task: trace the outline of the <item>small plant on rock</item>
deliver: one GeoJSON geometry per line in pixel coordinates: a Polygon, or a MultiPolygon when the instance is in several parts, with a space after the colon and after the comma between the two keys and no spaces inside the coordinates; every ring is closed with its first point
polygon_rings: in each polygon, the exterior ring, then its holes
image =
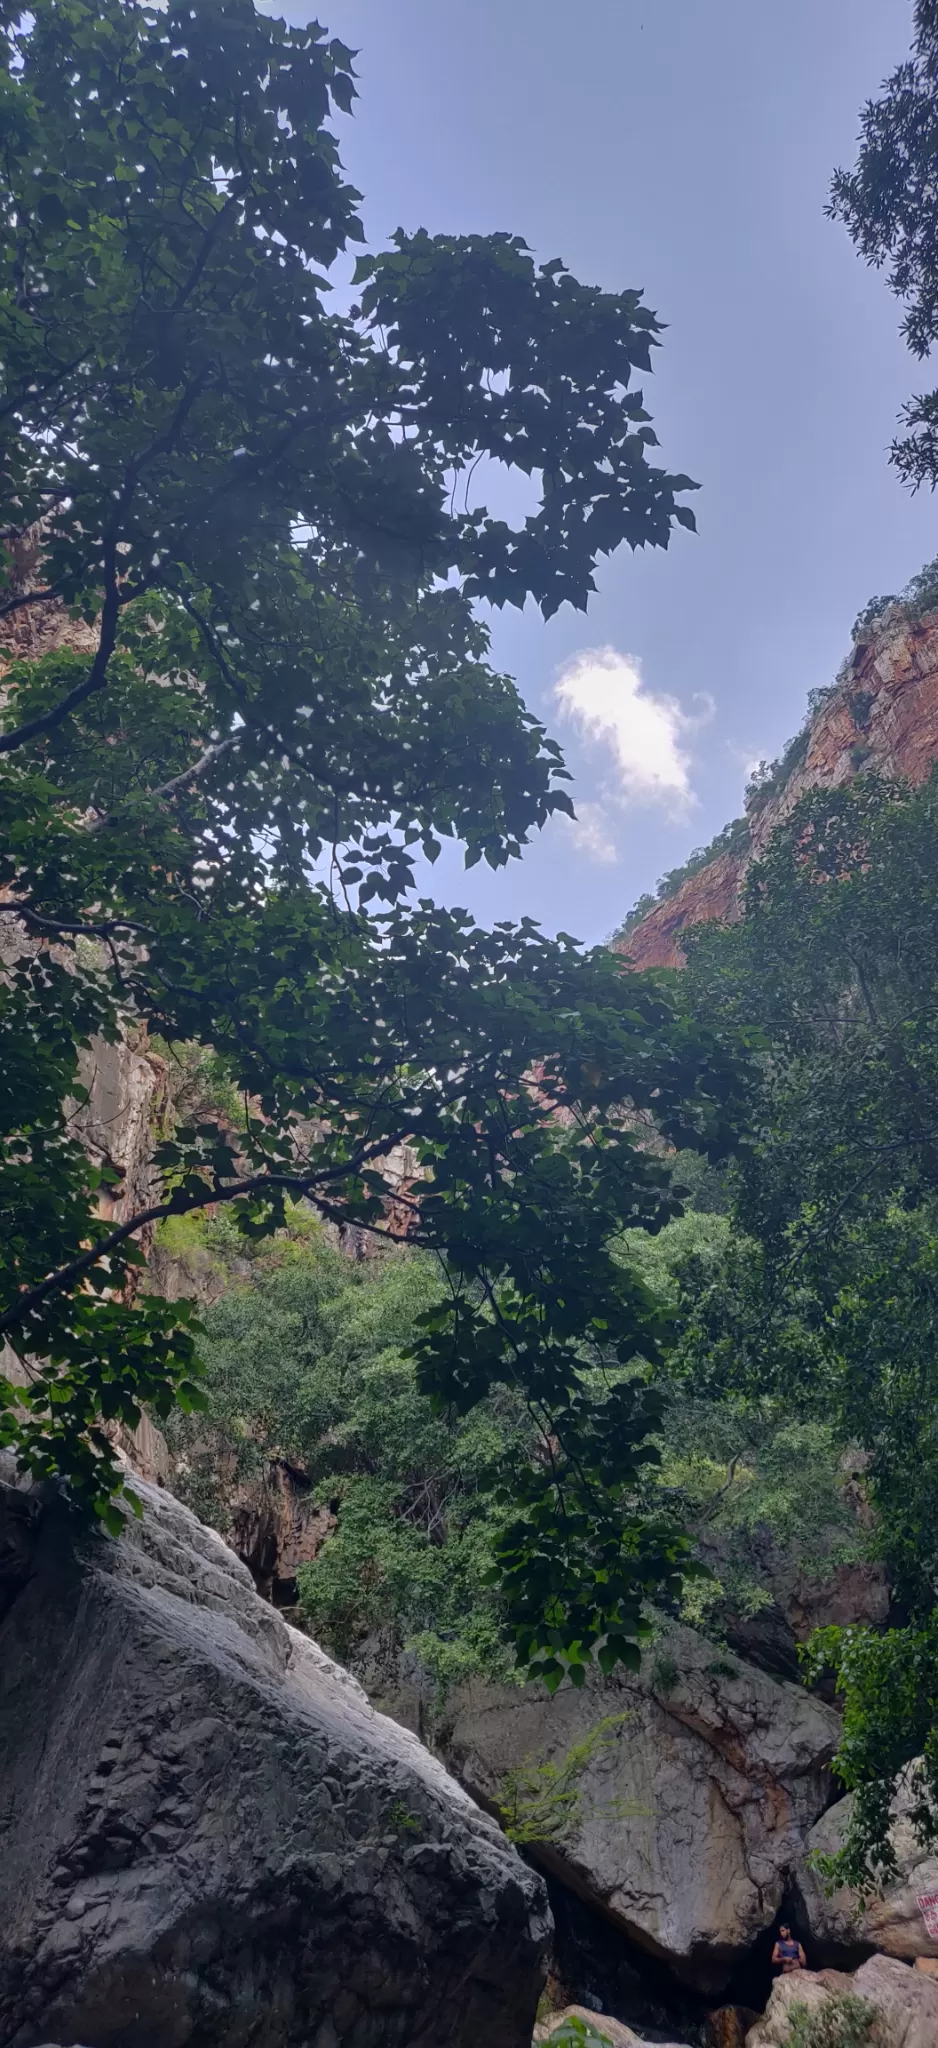
{"type": "MultiPolygon", "coordinates": [[[[613,1744],[628,1715],[605,1716],[580,1743],[574,1744],[557,1762],[529,1759],[508,1771],[503,1778],[500,1799],[505,1833],[517,1846],[528,1842],[565,1844],[577,1831],[583,1818],[582,1778],[595,1757],[613,1744]]],[[[618,1799],[608,1803],[618,1819],[642,1812],[618,1799]]]]}
{"type": "Polygon", "coordinates": [[[881,2017],[874,2006],[864,1999],[851,1993],[835,1993],[823,2006],[810,2008],[802,2004],[793,2005],[791,2016],[791,2029],[788,2039],[788,2048],[888,2048],[881,2026],[881,2017]]]}
{"type": "Polygon", "coordinates": [[[577,2015],[571,2015],[553,2032],[547,2038],[544,2048],[611,2048],[608,2037],[577,2015]]]}

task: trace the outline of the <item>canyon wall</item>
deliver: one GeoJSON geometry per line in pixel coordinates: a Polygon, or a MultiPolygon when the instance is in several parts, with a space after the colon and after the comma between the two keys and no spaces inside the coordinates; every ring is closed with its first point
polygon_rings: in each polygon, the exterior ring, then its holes
{"type": "Polygon", "coordinates": [[[613,943],[638,968],[682,966],[681,932],[709,920],[732,922],[740,915],[744,880],[750,861],[763,853],[774,832],[807,789],[838,786],[865,768],[918,783],[926,779],[938,760],[938,609],[913,620],[898,602],[873,621],[855,645],[834,686],[813,717],[803,750],[783,784],[763,801],[756,798],[747,810],[748,840],[737,852],[723,852],[688,876],[674,894],[657,905],[632,931],[613,943]]]}

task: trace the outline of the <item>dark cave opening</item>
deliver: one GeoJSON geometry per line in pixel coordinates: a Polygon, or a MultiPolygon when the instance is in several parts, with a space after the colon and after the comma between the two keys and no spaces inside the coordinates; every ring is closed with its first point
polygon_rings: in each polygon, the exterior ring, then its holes
{"type": "Polygon", "coordinates": [[[758,2015],[766,2008],[776,1974],[770,1960],[779,1924],[789,1923],[804,1943],[810,1968],[834,1967],[852,1972],[872,1951],[867,1947],[818,1949],[803,1921],[796,1893],[786,1893],[774,1921],[730,1964],[726,1980],[719,1991],[702,1991],[685,1981],[665,1962],[644,1949],[611,1920],[571,1890],[556,1874],[544,1872],[555,1924],[552,1974],[566,1999],[633,2026],[651,2043],[683,2040],[692,2048],[708,2048],[708,2015],[721,2008],[738,2006],[758,2015]]]}
{"type": "Polygon", "coordinates": [[[615,1924],[589,1905],[550,1874],[546,1880],[555,1926],[553,1965],[556,1978],[570,2002],[581,2004],[641,2030],[650,2041],[673,2041],[677,2032],[690,2043],[703,2040],[703,2027],[713,2002],[692,1991],[666,1964],[629,1939],[615,1924]]]}

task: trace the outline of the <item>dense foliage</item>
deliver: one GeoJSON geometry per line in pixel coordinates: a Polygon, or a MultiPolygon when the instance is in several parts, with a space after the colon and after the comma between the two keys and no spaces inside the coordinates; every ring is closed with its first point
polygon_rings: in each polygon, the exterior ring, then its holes
{"type": "MultiPolygon", "coordinates": [[[[938,338],[938,7],[934,0],[916,0],[914,49],[883,86],[880,98],[868,102],[863,112],[860,154],[853,171],[839,170],[834,177],[829,212],[844,222],[860,254],[875,267],[888,266],[889,286],[905,307],[901,330],[914,356],[924,361],[938,338]]],[[[938,391],[917,394],[904,408],[905,433],[893,443],[892,458],[901,476],[914,487],[938,482],[938,391]]]]}
{"type": "MultiPolygon", "coordinates": [[[[517,1675],[504,1603],[492,1581],[493,1548],[511,1511],[514,1469],[531,1451],[535,1432],[517,1393],[502,1385],[467,1414],[437,1407],[419,1390],[411,1350],[423,1311],[441,1299],[443,1278],[434,1261],[407,1253],[356,1261],[325,1243],[311,1212],[297,1209],[279,1238],[258,1245],[251,1259],[227,1216],[180,1219],[163,1226],[153,1268],[170,1256],[191,1285],[217,1293],[200,1343],[207,1410],[167,1424],[177,1463],[176,1487],[202,1516],[230,1532],[232,1504],[244,1489],[259,1504],[277,1460],[309,1482],[311,1499],[337,1518],[315,1561],[298,1572],[300,1607],[315,1635],[374,1686],[395,1685],[406,1660],[431,1713],[443,1708],[448,1686],[473,1673],[507,1682],[517,1675]]],[[[784,1600],[802,1572],[820,1582],[837,1563],[860,1554],[860,1532],[844,1486],[840,1448],[823,1422],[794,1420],[785,1402],[762,1398],[699,1399],[678,1368],[671,1371],[657,1443],[661,1463],[647,1472],[643,1504],[681,1520],[712,1575],[686,1580],[676,1610],[723,1642],[728,1621],[784,1600]]],[[[692,1211],[652,1238],[638,1232],[619,1247],[668,1311],[676,1311],[690,1279],[720,1260],[730,1225],[707,1208],[692,1211]]],[[[570,1755],[557,1782],[509,1787],[517,1812],[533,1800],[542,1826],[547,1803],[576,1793],[578,1762],[570,1755]]],[[[704,1171],[692,1199],[717,1200],[704,1171]]]]}
{"type": "Polygon", "coordinates": [[[0,996],[2,1334],[23,1362],[27,1386],[0,1385],[2,1435],[34,1473],[58,1472],[113,1525],[122,1480],[103,1424],[200,1402],[187,1309],[136,1289],[143,1225],[225,1203],[246,1239],[278,1229],[289,1201],[309,1196],[334,1220],[381,1232],[394,1194],[412,1240],[441,1256],[446,1294],[419,1329],[420,1386],[466,1413],[506,1383],[526,1405],[543,1454],[519,1463],[498,1566],[518,1653],[555,1680],[590,1655],[631,1656],[647,1591],[678,1587],[685,1545],[673,1521],[635,1506],[660,1406],[646,1379],[660,1351],[661,1319],[642,1282],[607,1247],[624,1225],[659,1230],[676,1210],[665,1166],[616,1117],[623,1101],[654,1117],[667,1141],[719,1154],[733,1139],[735,1068],[719,1036],[690,1023],[667,981],[624,988],[616,962],[524,924],[487,931],[410,893],[418,853],[433,861],[446,835],[497,867],[569,800],[558,751],[490,662],[475,601],[585,605],[598,554],[667,542],[689,484],[650,460],[655,439],[634,373],[649,370],[659,324],[637,294],[583,287],[555,260],[538,267],[517,238],[396,236],[390,252],[360,259],[356,307],[329,311],[325,272],[364,232],[329,121],[353,102],[351,54],[317,27],[290,27],[241,0],[42,0],[1,13],[0,324],[4,631],[21,656],[7,669],[0,745],[6,978],[0,996]],[[72,1123],[83,1046],[127,1020],[211,1049],[241,1113],[178,1124],[156,1149],[150,1202],[110,1225],[72,1123]],[[516,529],[471,502],[471,475],[494,461],[529,478],[532,509],[516,529]],[[596,1396],[583,1371],[638,1357],[647,1365],[596,1396]],[[401,1191],[384,1163],[404,1143],[420,1173],[401,1191]]]}
{"type": "Polygon", "coordinates": [[[761,1031],[763,1050],[752,1108],[754,1139],[739,1160],[732,1227],[719,1259],[686,1272],[678,1363],[699,1398],[782,1401],[800,1426],[833,1429],[832,1443],[852,1445],[874,1523],[870,1538],[887,1565],[906,1622],[881,1637],[859,1629],[823,1632],[814,1661],[834,1666],[846,1701],[845,1734],[837,1768],[856,1793],[850,1838],[832,1873],[859,1882],[892,1866],[884,1830],[896,1772],[919,1755],[917,1821],[924,1841],[938,1840],[938,1735],[935,1650],[938,1502],[938,1290],[938,788],[932,783],[915,792],[865,777],[833,792],[817,791],[804,798],[748,877],[746,916],[738,926],[700,931],[692,941],[688,991],[702,1015],[761,1031]]]}
{"type": "Polygon", "coordinates": [[[299,1568],[299,1603],[317,1638],[348,1663],[367,1647],[374,1662],[412,1650],[439,1688],[475,1670],[499,1678],[511,1670],[510,1649],[496,1589],[491,1586],[492,1540],[500,1524],[497,1502],[514,1462],[530,1454],[532,1429],[519,1397],[502,1387],[466,1414],[437,1408],[419,1390],[412,1355],[422,1313],[441,1301],[444,1279],[435,1262],[403,1251],[357,1262],[326,1243],[314,1219],[296,1212],[284,1236],[257,1250],[247,1276],[236,1274],[243,1246],[222,1217],[201,1233],[224,1293],[206,1315],[201,1345],[208,1407],[204,1415],[170,1418],[170,1440],[178,1461],[177,1489],[204,1517],[227,1529],[231,1502],[245,1481],[262,1489],[272,1459],[286,1459],[310,1481],[311,1497],[338,1518],[315,1564],[299,1568]]]}

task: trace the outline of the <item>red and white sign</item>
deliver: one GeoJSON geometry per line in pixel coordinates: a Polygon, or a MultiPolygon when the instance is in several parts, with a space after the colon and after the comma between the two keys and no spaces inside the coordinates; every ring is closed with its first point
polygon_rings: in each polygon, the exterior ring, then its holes
{"type": "Polygon", "coordinates": [[[930,1939],[938,1941],[938,1892],[917,1896],[917,1904],[924,1920],[926,1931],[930,1939]]]}

